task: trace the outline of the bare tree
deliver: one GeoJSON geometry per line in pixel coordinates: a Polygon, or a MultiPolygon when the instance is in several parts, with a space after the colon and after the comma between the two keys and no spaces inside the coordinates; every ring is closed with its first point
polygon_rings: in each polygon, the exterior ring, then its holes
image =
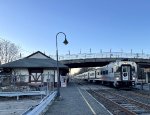
{"type": "Polygon", "coordinates": [[[18,50],[20,50],[19,46],[18,46],[11,42],[3,39],[0,39],[0,60],[2,64],[5,63],[9,63],[7,62],[13,61],[19,58],[20,51],[18,50]]]}

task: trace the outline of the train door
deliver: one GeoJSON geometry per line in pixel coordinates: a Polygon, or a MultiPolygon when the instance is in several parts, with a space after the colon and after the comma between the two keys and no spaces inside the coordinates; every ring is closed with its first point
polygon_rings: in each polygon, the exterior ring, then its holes
{"type": "Polygon", "coordinates": [[[124,65],[126,66],[122,66],[122,79],[123,81],[130,80],[130,68],[132,67],[128,66],[124,65]]]}

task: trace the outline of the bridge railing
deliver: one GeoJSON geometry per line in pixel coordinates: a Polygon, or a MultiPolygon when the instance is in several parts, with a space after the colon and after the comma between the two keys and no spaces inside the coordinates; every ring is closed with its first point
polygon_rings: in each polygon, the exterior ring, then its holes
{"type": "MultiPolygon", "coordinates": [[[[103,52],[101,53],[88,53],[74,54],[59,55],[59,60],[65,60],[80,59],[95,58],[139,58],[146,59],[150,59],[150,54],[140,53],[131,53],[117,52],[103,52]]],[[[56,59],[56,56],[52,55],[54,56],[51,55],[50,57],[54,59],[56,59]]]]}

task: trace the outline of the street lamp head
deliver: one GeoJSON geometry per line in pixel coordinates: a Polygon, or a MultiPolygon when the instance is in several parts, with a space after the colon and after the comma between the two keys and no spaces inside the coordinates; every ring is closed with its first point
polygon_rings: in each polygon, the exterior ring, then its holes
{"type": "Polygon", "coordinates": [[[66,45],[68,44],[68,42],[66,38],[65,39],[63,43],[66,45]]]}

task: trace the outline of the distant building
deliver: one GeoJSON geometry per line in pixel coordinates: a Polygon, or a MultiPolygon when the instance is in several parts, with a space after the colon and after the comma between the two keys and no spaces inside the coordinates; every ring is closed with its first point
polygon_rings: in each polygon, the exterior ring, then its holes
{"type": "MultiPolygon", "coordinates": [[[[16,81],[16,83],[26,83],[32,85],[37,85],[46,84],[48,80],[54,81],[56,85],[57,79],[57,62],[48,56],[39,51],[36,52],[26,57],[15,61],[0,65],[0,68],[2,68],[3,75],[5,75],[6,73],[7,76],[10,75],[12,80],[12,81],[16,81]]],[[[60,74],[65,75],[68,71],[68,67],[58,62],[59,70],[60,70],[60,74]]]]}

